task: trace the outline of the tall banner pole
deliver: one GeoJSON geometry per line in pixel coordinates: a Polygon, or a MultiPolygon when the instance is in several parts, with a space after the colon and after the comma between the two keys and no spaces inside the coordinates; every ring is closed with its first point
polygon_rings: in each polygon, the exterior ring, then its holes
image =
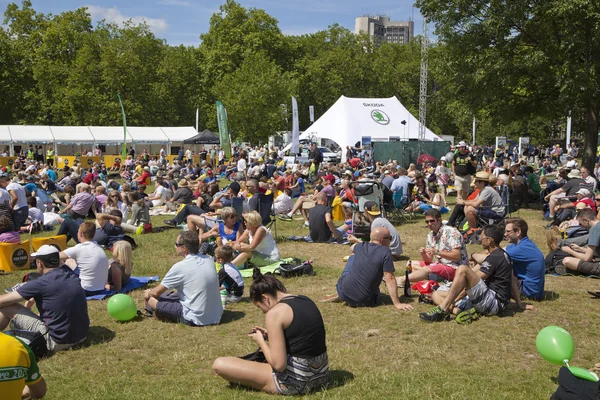
{"type": "Polygon", "coordinates": [[[475,139],[476,129],[476,119],[474,115],[473,119],[472,134],[472,145],[475,145],[476,143],[475,139]]]}
{"type": "Polygon", "coordinates": [[[117,93],[117,95],[120,105],[122,112],[123,125],[124,131],[124,135],[121,154],[122,160],[125,160],[127,152],[126,145],[127,130],[126,127],[126,116],[123,104],[119,93],[117,93]]]}
{"type": "Polygon", "coordinates": [[[199,128],[199,108],[197,108],[196,113],[196,131],[198,134],[199,130],[198,130],[199,128]]]}
{"type": "Polygon", "coordinates": [[[571,115],[571,111],[569,111],[569,114],[567,120],[566,140],[566,144],[567,150],[570,145],[571,139],[571,122],[572,120],[571,115]]]}
{"type": "Polygon", "coordinates": [[[292,115],[293,119],[292,130],[292,140],[291,153],[295,154],[299,153],[299,127],[298,112],[298,108],[296,99],[292,95],[292,115]]]}
{"type": "Polygon", "coordinates": [[[314,107],[315,106],[311,105],[309,107],[309,114],[310,122],[313,123],[314,123],[314,107]]]}
{"type": "Polygon", "coordinates": [[[221,146],[225,154],[225,157],[229,159],[231,156],[231,145],[227,123],[227,115],[226,110],[222,102],[216,101],[217,118],[218,122],[220,141],[221,146]]]}

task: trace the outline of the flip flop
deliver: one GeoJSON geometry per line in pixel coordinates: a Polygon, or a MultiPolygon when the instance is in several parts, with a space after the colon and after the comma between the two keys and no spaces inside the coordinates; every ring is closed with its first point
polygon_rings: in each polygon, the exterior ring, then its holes
{"type": "Polygon", "coordinates": [[[597,298],[600,298],[600,291],[587,291],[588,293],[589,294],[597,298]]]}

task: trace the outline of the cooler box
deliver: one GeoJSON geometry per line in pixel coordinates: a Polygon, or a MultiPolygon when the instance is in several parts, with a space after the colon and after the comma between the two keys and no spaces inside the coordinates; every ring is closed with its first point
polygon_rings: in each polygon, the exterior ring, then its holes
{"type": "Polygon", "coordinates": [[[59,236],[40,237],[31,239],[32,252],[36,252],[41,246],[46,245],[51,245],[57,247],[60,251],[64,251],[67,247],[67,240],[66,235],[57,235],[59,236]]]}
{"type": "Polygon", "coordinates": [[[30,243],[28,239],[19,244],[0,243],[0,270],[7,271],[30,270],[30,243]]]}

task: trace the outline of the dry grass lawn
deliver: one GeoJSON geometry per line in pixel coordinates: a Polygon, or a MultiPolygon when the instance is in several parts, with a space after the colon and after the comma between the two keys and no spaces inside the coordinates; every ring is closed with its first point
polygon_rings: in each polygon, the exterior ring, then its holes
{"type": "MultiPolygon", "coordinates": [[[[326,326],[332,381],[330,389],[307,397],[315,398],[362,399],[398,398],[403,399],[547,399],[555,389],[558,368],[542,360],[535,349],[535,336],[546,325],[561,325],[575,337],[576,349],[572,365],[589,367],[599,360],[597,350],[600,346],[598,300],[590,298],[585,291],[600,289],[600,281],[574,277],[547,277],[546,287],[551,299],[536,304],[537,311],[482,319],[468,326],[461,326],[453,322],[428,324],[419,321],[418,314],[431,306],[414,303],[415,310],[411,312],[396,311],[388,297],[385,305],[368,309],[353,309],[342,304],[319,304],[326,326]]],[[[249,390],[233,388],[211,372],[211,364],[216,357],[226,355],[243,355],[255,350],[255,344],[245,336],[251,326],[264,324],[264,315],[247,301],[227,307],[221,325],[201,328],[193,328],[146,319],[120,323],[113,321],[106,311],[106,301],[88,302],[91,324],[89,339],[83,348],[60,353],[40,363],[40,368],[48,383],[48,399],[229,399],[266,398],[270,396],[249,390]]],[[[304,294],[314,299],[333,292],[337,278],[343,269],[342,257],[349,254],[349,247],[340,245],[311,244],[281,241],[279,245],[282,255],[314,260],[317,276],[288,279],[284,281],[291,293],[304,294]]],[[[177,230],[136,237],[140,246],[134,253],[134,275],[164,275],[176,260],[173,244],[177,230]]],[[[423,217],[398,226],[407,256],[416,257],[427,233],[423,217]]],[[[540,211],[524,210],[518,214],[529,222],[531,238],[547,253],[540,211]]],[[[277,222],[278,236],[298,235],[305,231],[300,222],[277,222]]],[[[24,273],[19,272],[0,277],[0,288],[8,287],[20,281],[24,273]]],[[[143,302],[141,290],[131,294],[141,308],[143,302]]],[[[405,262],[400,260],[397,264],[397,274],[403,273],[405,262]]],[[[479,246],[469,246],[469,252],[478,250],[479,246]]],[[[156,226],[163,217],[153,217],[156,226]]]]}

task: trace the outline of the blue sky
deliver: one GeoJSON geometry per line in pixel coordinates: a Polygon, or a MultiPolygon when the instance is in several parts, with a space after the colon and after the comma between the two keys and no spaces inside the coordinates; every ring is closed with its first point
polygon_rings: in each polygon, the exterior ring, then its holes
{"type": "MultiPolygon", "coordinates": [[[[170,45],[198,45],[200,41],[199,36],[208,30],[210,17],[224,1],[214,0],[127,0],[120,2],[113,0],[31,0],[34,8],[38,12],[57,14],[63,11],[75,9],[84,6],[88,7],[94,22],[103,19],[118,22],[131,18],[135,21],[145,19],[157,37],[164,38],[170,45]]],[[[373,0],[369,1],[359,0],[237,0],[240,4],[247,8],[253,7],[263,9],[278,20],[280,29],[286,34],[299,34],[310,33],[325,29],[330,25],[337,23],[353,31],[355,18],[364,14],[375,14],[386,13],[393,20],[407,20],[412,17],[415,22],[415,33],[420,34],[422,30],[422,18],[411,0],[373,0]]],[[[9,0],[0,0],[0,6],[3,12],[9,0]]],[[[19,5],[20,0],[12,0],[19,5]]]]}

